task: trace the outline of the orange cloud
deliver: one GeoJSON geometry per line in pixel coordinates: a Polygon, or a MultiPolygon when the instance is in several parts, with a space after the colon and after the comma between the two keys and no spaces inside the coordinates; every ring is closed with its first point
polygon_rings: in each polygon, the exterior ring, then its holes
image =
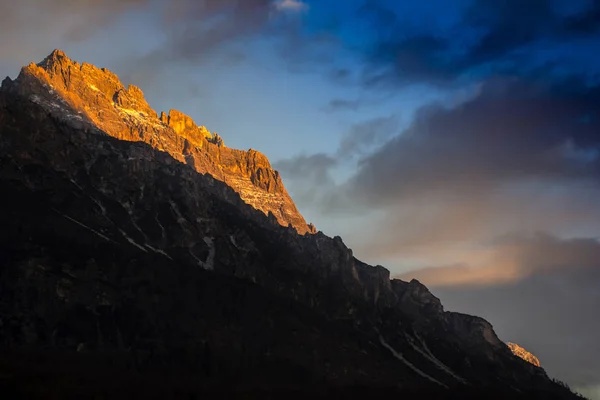
{"type": "Polygon", "coordinates": [[[463,265],[432,267],[406,273],[397,277],[404,280],[417,279],[430,287],[449,286],[485,286],[502,283],[515,282],[523,277],[523,272],[515,265],[503,265],[491,267],[487,266],[479,267],[474,267],[463,265]]]}
{"type": "Polygon", "coordinates": [[[438,266],[420,269],[398,275],[399,279],[407,280],[415,278],[432,287],[465,286],[485,286],[516,282],[535,274],[541,274],[560,269],[595,268],[600,268],[600,242],[594,238],[563,239],[543,233],[538,233],[531,236],[511,235],[500,238],[481,249],[463,255],[464,259],[469,260],[468,264],[464,263],[447,266],[438,266]]]}

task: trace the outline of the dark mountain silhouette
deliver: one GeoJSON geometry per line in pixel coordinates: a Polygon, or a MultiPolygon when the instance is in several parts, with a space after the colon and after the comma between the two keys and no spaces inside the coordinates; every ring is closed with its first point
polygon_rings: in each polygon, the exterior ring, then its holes
{"type": "Polygon", "coordinates": [[[543,370],[513,355],[486,320],[444,310],[439,300],[417,281],[390,280],[389,270],[358,261],[339,237],[330,238],[306,225],[264,155],[224,148],[222,140],[175,112],[157,117],[134,86],[124,90],[113,73],[71,61],[57,50],[41,63],[24,67],[16,81],[4,80],[0,93],[0,392],[11,398],[201,398],[208,397],[281,398],[358,398],[396,395],[405,398],[513,398],[574,399],[579,397],[548,377],[543,370]]]}

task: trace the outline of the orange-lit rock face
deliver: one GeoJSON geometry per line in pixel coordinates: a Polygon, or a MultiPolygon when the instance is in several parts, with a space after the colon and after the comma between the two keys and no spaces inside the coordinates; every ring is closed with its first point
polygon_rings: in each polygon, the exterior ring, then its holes
{"type": "Polygon", "coordinates": [[[125,88],[116,75],[108,70],[85,63],[80,64],[70,59],[61,51],[56,50],[39,64],[31,64],[23,68],[15,84],[16,91],[41,105],[51,114],[67,121],[73,126],[98,134],[104,133],[122,140],[146,142],[155,148],[167,152],[176,159],[191,166],[201,173],[207,173],[231,186],[245,202],[268,215],[270,211],[281,225],[294,227],[300,234],[315,231],[314,226],[307,225],[284,187],[278,172],[273,170],[267,158],[255,150],[243,151],[226,148],[218,135],[212,134],[205,128],[196,125],[190,117],[176,110],[158,115],[148,104],[141,89],[132,85],[125,88]],[[72,113],[73,108],[78,114],[72,113]]]}
{"type": "Polygon", "coordinates": [[[507,345],[513,353],[513,354],[534,365],[538,367],[542,366],[541,365],[539,359],[531,353],[517,344],[508,342],[507,345]]]}
{"type": "Polygon", "coordinates": [[[202,146],[203,139],[211,140],[214,136],[204,127],[198,127],[190,117],[176,110],[170,110],[168,116],[161,112],[161,121],[173,129],[178,135],[183,137],[200,146],[202,146]]]}

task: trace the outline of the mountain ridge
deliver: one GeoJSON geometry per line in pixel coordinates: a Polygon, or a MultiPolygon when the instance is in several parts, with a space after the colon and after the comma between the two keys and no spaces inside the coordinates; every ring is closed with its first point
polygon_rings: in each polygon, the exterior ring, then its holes
{"type": "Polygon", "coordinates": [[[117,75],[105,68],[99,68],[91,64],[72,61],[63,51],[56,49],[39,64],[32,63],[22,69],[15,82],[5,80],[4,85],[12,87],[23,95],[33,95],[35,100],[52,114],[63,118],[74,127],[107,134],[121,140],[146,142],[153,147],[171,154],[175,159],[188,164],[201,173],[208,173],[234,188],[247,203],[267,214],[272,213],[277,221],[284,226],[292,225],[300,234],[317,232],[313,224],[307,224],[286,190],[278,172],[274,170],[266,156],[255,150],[244,151],[227,148],[219,135],[209,132],[205,127],[196,125],[192,118],[176,110],[158,113],[152,109],[145,99],[142,90],[134,85],[124,86],[117,75]]]}
{"type": "MultiPolygon", "coordinates": [[[[37,79],[3,83],[0,95],[0,209],[11,211],[0,213],[0,292],[0,354],[0,385],[5,384],[4,374],[20,377],[9,382],[18,393],[31,394],[36,388],[23,384],[41,367],[42,390],[71,374],[94,388],[105,385],[108,399],[127,391],[125,381],[111,372],[111,368],[148,377],[157,371],[168,378],[170,368],[182,374],[169,387],[184,387],[182,395],[198,393],[208,385],[219,390],[231,386],[286,389],[367,387],[374,391],[384,388],[411,398],[466,398],[484,393],[503,398],[541,398],[572,399],[580,398],[550,380],[544,371],[516,357],[496,335],[490,323],[478,317],[444,311],[441,301],[418,281],[390,280],[390,271],[380,266],[370,266],[355,258],[340,237],[329,238],[320,232],[305,236],[245,202],[239,192],[220,179],[144,141],[131,141],[104,134],[66,103],[64,111],[54,112],[52,93],[37,79]],[[38,366],[40,358],[53,367],[70,360],[62,373],[38,366]],[[85,363],[95,359],[100,372],[85,363]],[[109,373],[108,383],[101,380],[109,373]]],[[[81,388],[70,382],[66,390],[76,398],[81,388]]],[[[158,383],[149,378],[143,384],[154,389],[158,383]]]]}

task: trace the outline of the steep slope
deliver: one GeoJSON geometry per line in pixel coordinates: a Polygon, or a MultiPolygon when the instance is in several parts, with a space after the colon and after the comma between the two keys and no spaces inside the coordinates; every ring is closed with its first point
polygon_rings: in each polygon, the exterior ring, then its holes
{"type": "Polygon", "coordinates": [[[535,366],[540,367],[541,365],[539,359],[534,355],[522,347],[515,343],[507,342],[507,345],[513,353],[515,355],[530,363],[535,366]]]}
{"type": "Polygon", "coordinates": [[[268,159],[262,154],[254,150],[243,151],[226,148],[220,136],[211,133],[204,127],[198,127],[190,117],[175,110],[158,115],[148,104],[139,88],[131,85],[126,89],[116,75],[109,71],[86,63],[80,64],[70,59],[61,50],[55,50],[39,64],[31,64],[23,68],[15,83],[6,80],[5,84],[22,95],[30,97],[52,115],[67,122],[72,126],[93,131],[98,130],[121,140],[144,142],[159,150],[167,152],[175,159],[191,166],[201,173],[207,173],[224,182],[238,192],[244,201],[267,214],[271,212],[282,226],[292,225],[300,234],[316,232],[314,226],[307,225],[284,187],[279,173],[272,169],[268,159]]]}
{"type": "Polygon", "coordinates": [[[407,398],[503,398],[577,399],[575,395],[551,381],[544,371],[514,356],[486,320],[443,310],[441,302],[417,281],[392,280],[384,267],[372,267],[357,260],[339,237],[330,238],[320,233],[303,236],[247,204],[237,192],[212,174],[200,174],[191,164],[142,141],[125,141],[107,134],[74,106],[32,84],[27,90],[26,79],[4,84],[0,96],[0,287],[0,391],[25,398],[80,398],[97,394],[101,398],[189,398],[207,391],[250,390],[262,399],[265,391],[335,394],[347,390],[356,397],[387,392],[407,398]],[[58,104],[61,112],[54,112],[51,104],[58,104]]]}

